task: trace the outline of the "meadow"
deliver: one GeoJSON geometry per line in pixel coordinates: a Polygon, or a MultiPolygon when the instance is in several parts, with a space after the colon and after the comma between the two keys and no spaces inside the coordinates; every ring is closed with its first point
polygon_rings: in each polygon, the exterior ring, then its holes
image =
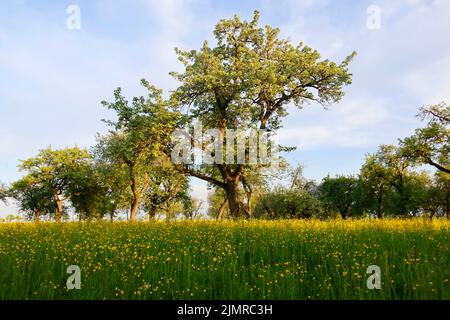
{"type": "Polygon", "coordinates": [[[450,257],[449,252],[450,222],[445,220],[430,221],[421,219],[401,220],[384,220],[324,221],[233,221],[125,222],[41,223],[37,225],[29,223],[0,223],[0,299],[450,299],[450,257]],[[81,271],[81,290],[68,290],[65,283],[70,274],[66,273],[68,265],[78,265],[81,271]],[[381,271],[381,290],[368,290],[366,283],[369,276],[366,271],[369,265],[378,265],[381,271]]]}

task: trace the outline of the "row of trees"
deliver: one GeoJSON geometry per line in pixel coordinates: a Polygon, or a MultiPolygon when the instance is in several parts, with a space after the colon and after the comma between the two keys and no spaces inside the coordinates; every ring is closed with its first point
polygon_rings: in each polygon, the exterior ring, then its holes
{"type": "MultiPolygon", "coordinates": [[[[48,219],[54,219],[57,223],[63,218],[67,218],[69,211],[77,213],[80,220],[87,219],[100,219],[108,216],[111,220],[121,211],[135,212],[136,202],[138,207],[147,213],[151,220],[159,213],[163,213],[169,217],[177,213],[184,213],[190,217],[197,209],[189,194],[187,177],[179,174],[172,176],[171,162],[164,158],[158,157],[152,165],[152,174],[146,174],[142,180],[137,180],[135,172],[136,168],[107,157],[103,149],[105,140],[102,139],[97,147],[91,152],[76,147],[57,150],[50,148],[40,151],[37,156],[21,162],[19,168],[27,173],[21,179],[13,183],[9,190],[5,190],[5,197],[11,197],[16,199],[20,209],[37,222],[43,215],[48,219]]],[[[118,142],[109,136],[111,142],[118,142]]],[[[108,146],[118,146],[112,144],[108,146]]]]}
{"type": "MultiPolygon", "coordinates": [[[[146,122],[162,116],[146,116],[147,112],[157,113],[160,103],[149,103],[155,96],[150,96],[146,99],[135,99],[130,106],[117,90],[115,104],[104,104],[117,112],[119,121],[107,123],[113,128],[107,135],[98,137],[98,144],[89,152],[76,147],[57,150],[50,148],[40,151],[37,156],[21,162],[19,168],[27,174],[10,187],[0,186],[0,200],[5,201],[9,197],[16,198],[22,210],[37,222],[42,214],[59,222],[70,205],[81,219],[103,218],[107,215],[112,220],[119,210],[129,210],[131,219],[140,210],[146,212],[151,220],[159,213],[164,213],[169,219],[179,213],[191,219],[199,214],[200,202],[190,198],[188,176],[173,163],[164,149],[170,142],[154,143],[162,138],[157,134],[168,131],[169,122],[146,122]],[[151,143],[146,139],[151,135],[151,143]],[[166,127],[153,129],[162,125],[166,127]]],[[[327,176],[318,184],[303,177],[301,167],[292,168],[283,160],[276,169],[268,167],[243,175],[242,187],[238,189],[238,197],[246,198],[246,203],[242,203],[250,217],[271,219],[284,218],[309,218],[314,216],[323,218],[338,215],[344,218],[371,215],[380,218],[387,216],[425,216],[445,215],[450,219],[450,175],[448,171],[449,135],[448,125],[450,108],[445,104],[420,109],[418,117],[429,120],[424,128],[417,129],[414,135],[400,141],[398,146],[381,145],[376,153],[367,156],[358,176],[327,176]],[[428,164],[437,169],[433,177],[426,171],[416,171],[422,164],[428,164]],[[271,187],[271,181],[278,179],[288,181],[288,185],[271,187]]],[[[212,192],[209,197],[209,215],[219,219],[233,216],[224,190],[211,184],[212,192]]]]}
{"type": "MultiPolygon", "coordinates": [[[[339,216],[343,219],[370,216],[380,218],[387,216],[400,217],[426,216],[432,218],[436,216],[446,216],[450,219],[450,175],[438,171],[432,176],[425,171],[418,172],[409,167],[398,157],[399,147],[382,145],[376,153],[367,155],[366,160],[358,175],[326,177],[319,183],[305,179],[301,174],[301,166],[294,169],[288,169],[290,179],[288,185],[278,185],[272,188],[265,187],[265,191],[255,198],[254,217],[266,219],[298,219],[315,217],[323,219],[339,216]]],[[[209,216],[220,218],[227,215],[221,207],[220,196],[212,192],[209,197],[209,216]]]]}
{"type": "Polygon", "coordinates": [[[376,153],[367,155],[363,165],[358,176],[349,176],[325,177],[318,186],[314,182],[299,178],[301,170],[296,169],[292,175],[293,182],[289,188],[278,188],[263,195],[259,200],[255,214],[260,217],[277,218],[301,217],[305,218],[313,216],[325,217],[338,214],[344,219],[353,216],[362,216],[371,215],[380,218],[384,216],[393,216],[408,217],[422,215],[432,217],[436,215],[446,215],[450,220],[450,180],[449,165],[450,137],[449,130],[450,108],[444,102],[438,105],[421,108],[418,117],[428,122],[425,127],[417,129],[411,137],[400,140],[398,146],[388,145],[381,145],[376,153]],[[425,171],[418,172],[417,168],[427,164],[437,169],[432,177],[425,171]]]}
{"type": "MultiPolygon", "coordinates": [[[[90,218],[114,217],[120,210],[127,210],[130,220],[136,220],[139,212],[145,212],[150,219],[163,212],[170,217],[180,212],[191,218],[199,212],[199,203],[189,196],[189,178],[194,177],[206,181],[213,192],[210,198],[210,214],[216,217],[251,218],[258,216],[277,217],[281,204],[286,204],[289,217],[310,217],[325,207],[338,209],[346,217],[357,211],[355,203],[359,203],[364,212],[377,212],[380,216],[388,210],[388,194],[397,194],[400,213],[405,214],[411,213],[409,189],[411,181],[422,180],[421,185],[425,184],[426,176],[412,172],[411,167],[421,163],[429,164],[448,175],[448,108],[445,104],[423,109],[420,115],[430,120],[427,127],[419,130],[411,137],[402,141],[400,147],[382,147],[378,153],[369,157],[359,177],[326,178],[320,186],[304,182],[299,169],[293,170],[290,190],[283,192],[269,188],[270,181],[288,171],[283,165],[276,171],[265,163],[253,164],[249,162],[250,146],[246,145],[244,163],[217,161],[211,164],[193,162],[193,153],[186,155],[183,150],[176,149],[173,133],[182,129],[194,150],[207,151],[211,141],[197,140],[191,129],[195,120],[202,123],[204,132],[213,128],[219,132],[218,147],[238,149],[234,141],[227,141],[226,130],[266,130],[271,138],[281,127],[289,104],[301,108],[309,102],[316,102],[324,106],[338,102],[344,97],[344,88],[353,81],[348,68],[356,53],[351,54],[339,63],[322,59],[318,52],[303,44],[292,45],[289,40],[279,38],[279,30],[269,26],[259,27],[259,13],[255,12],[252,21],[243,21],[237,17],[220,20],[214,30],[216,43],[212,46],[205,41],[200,50],[175,50],[185,69],[171,75],[181,84],[165,99],[161,91],[143,79],[142,84],[149,94],[127,100],[119,88],[114,93],[114,102],[102,102],[105,107],[115,112],[117,119],[106,122],[110,129],[107,134],[98,136],[98,143],[90,150],[83,150],[76,147],[57,150],[50,148],[40,151],[37,156],[21,162],[19,168],[25,175],[0,196],[17,198],[20,207],[37,221],[42,214],[60,221],[71,208],[81,219],[90,218]],[[375,200],[353,201],[354,185],[366,186],[375,200]],[[335,204],[331,198],[340,192],[346,194],[337,200],[351,198],[351,205],[335,204]],[[178,163],[171,162],[172,153],[184,156],[189,161],[178,163]]],[[[294,148],[280,146],[280,150],[287,152],[294,148]]],[[[210,154],[217,159],[220,155],[210,154]]],[[[437,186],[439,179],[432,183],[437,186]]]]}

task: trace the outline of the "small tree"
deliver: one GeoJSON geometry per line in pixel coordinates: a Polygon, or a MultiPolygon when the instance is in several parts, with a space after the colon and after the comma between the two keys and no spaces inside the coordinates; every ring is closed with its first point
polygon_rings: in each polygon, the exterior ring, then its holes
{"type": "Polygon", "coordinates": [[[321,212],[321,204],[318,198],[307,192],[293,189],[277,188],[275,191],[267,193],[260,197],[255,209],[255,218],[274,219],[293,219],[310,218],[313,216],[319,216],[321,212]]]}
{"type": "Polygon", "coordinates": [[[86,218],[90,219],[95,218],[102,218],[105,213],[103,206],[104,198],[107,192],[105,185],[102,184],[100,172],[97,171],[96,165],[92,162],[90,162],[81,167],[77,171],[70,174],[66,188],[66,194],[76,212],[78,213],[80,221],[86,218]]]}
{"type": "Polygon", "coordinates": [[[423,194],[423,198],[421,202],[421,206],[424,212],[424,213],[428,215],[430,219],[437,215],[442,208],[444,203],[444,194],[442,189],[433,181],[433,183],[430,183],[425,186],[423,194]]]}
{"type": "Polygon", "coordinates": [[[227,199],[224,191],[220,188],[213,188],[213,190],[208,193],[207,202],[208,200],[208,210],[207,212],[208,216],[220,220],[229,216],[229,213],[227,199]]]}
{"type": "Polygon", "coordinates": [[[322,180],[322,182],[319,187],[319,191],[322,202],[329,211],[338,210],[341,216],[344,220],[351,216],[354,207],[356,203],[356,190],[358,187],[358,179],[352,176],[339,176],[332,178],[328,176],[322,180]]]}
{"type": "Polygon", "coordinates": [[[448,220],[449,218],[450,220],[450,174],[448,174],[444,172],[437,172],[435,176],[434,185],[435,190],[437,195],[438,194],[441,196],[440,201],[442,205],[442,209],[448,220]]]}
{"type": "Polygon", "coordinates": [[[164,154],[161,154],[152,165],[149,185],[143,197],[144,208],[148,214],[149,220],[154,219],[157,212],[160,211],[166,211],[166,214],[170,209],[170,205],[177,203],[182,203],[185,199],[189,197],[188,193],[189,185],[188,177],[176,170],[170,159],[164,154]]]}
{"type": "Polygon", "coordinates": [[[28,175],[13,183],[13,184],[10,190],[10,195],[17,200],[20,210],[26,213],[29,219],[33,219],[35,223],[38,223],[41,215],[52,215],[56,208],[53,199],[53,190],[48,189],[46,185],[42,184],[31,175],[28,175]]]}
{"type": "Polygon", "coordinates": [[[360,171],[360,197],[358,197],[360,203],[363,207],[363,210],[376,215],[380,220],[386,212],[386,201],[391,191],[389,181],[389,174],[387,170],[378,160],[375,154],[365,156],[366,160],[360,171]]]}
{"type": "Polygon", "coordinates": [[[102,216],[109,215],[111,223],[113,221],[118,210],[122,210],[129,209],[132,197],[129,187],[129,179],[126,165],[104,161],[96,158],[95,167],[97,174],[97,178],[100,185],[102,193],[99,206],[102,216]]]}
{"type": "Polygon", "coordinates": [[[38,155],[23,161],[19,166],[19,170],[28,172],[35,185],[51,191],[52,196],[55,206],[55,218],[56,222],[60,222],[63,215],[63,201],[66,200],[66,189],[69,181],[72,175],[83,167],[87,162],[91,160],[91,156],[88,151],[77,147],[54,150],[50,147],[39,151],[38,155]]]}
{"type": "Polygon", "coordinates": [[[189,220],[193,220],[200,216],[200,212],[203,206],[204,202],[201,200],[196,198],[186,197],[183,201],[183,206],[185,218],[189,220]]]}

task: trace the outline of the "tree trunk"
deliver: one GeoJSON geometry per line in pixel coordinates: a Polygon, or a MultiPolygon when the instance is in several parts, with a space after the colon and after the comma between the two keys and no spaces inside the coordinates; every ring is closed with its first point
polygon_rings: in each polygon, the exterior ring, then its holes
{"type": "Polygon", "coordinates": [[[40,212],[39,214],[39,209],[35,208],[34,211],[34,223],[37,224],[39,223],[39,218],[40,212]]]}
{"type": "Polygon", "coordinates": [[[79,216],[79,222],[82,222],[83,218],[84,213],[83,215],[83,209],[80,209],[79,216]]]}
{"type": "Polygon", "coordinates": [[[151,205],[149,209],[148,215],[149,217],[149,221],[151,221],[155,219],[156,213],[156,209],[155,207],[151,205]]]}
{"type": "Polygon", "coordinates": [[[57,191],[55,191],[53,195],[56,207],[55,212],[55,220],[57,223],[61,222],[61,220],[63,212],[63,204],[59,196],[57,191]]]}
{"type": "Polygon", "coordinates": [[[139,208],[139,197],[137,194],[133,194],[133,200],[131,206],[130,215],[129,220],[131,221],[135,221],[136,219],[139,208]]]}
{"type": "Polygon", "coordinates": [[[450,221],[450,188],[447,188],[446,201],[446,215],[447,219],[449,219],[450,221]]]}
{"type": "Polygon", "coordinates": [[[114,217],[116,209],[117,209],[117,205],[113,205],[112,209],[111,207],[110,216],[110,221],[112,222],[114,221],[114,217]]]}
{"type": "Polygon", "coordinates": [[[247,219],[251,219],[252,214],[251,213],[249,210],[248,206],[246,205],[241,201],[239,201],[240,209],[241,207],[242,211],[245,215],[247,219]]]}
{"type": "Polygon", "coordinates": [[[339,212],[341,215],[342,220],[348,219],[347,218],[347,210],[342,208],[342,206],[338,204],[336,207],[339,211],[339,212]]]}
{"type": "Polygon", "coordinates": [[[377,200],[378,200],[377,207],[377,217],[378,219],[382,219],[382,194],[380,191],[380,194],[377,200]]]}
{"type": "Polygon", "coordinates": [[[252,207],[251,202],[252,192],[246,192],[247,194],[247,206],[248,218],[250,221],[253,217],[252,207]]]}
{"type": "Polygon", "coordinates": [[[224,200],[220,206],[218,211],[217,220],[221,220],[223,217],[223,216],[227,202],[227,200],[224,200]]]}
{"type": "Polygon", "coordinates": [[[238,191],[238,186],[235,180],[228,180],[227,182],[226,191],[228,204],[231,217],[235,219],[239,218],[240,216],[239,198],[238,191]]]}
{"type": "Polygon", "coordinates": [[[139,208],[139,203],[140,199],[138,189],[137,191],[137,186],[136,179],[134,178],[132,179],[131,190],[133,194],[133,199],[131,204],[130,217],[129,221],[135,221],[136,219],[139,208]]]}
{"type": "Polygon", "coordinates": [[[408,199],[406,199],[405,190],[405,179],[402,173],[401,173],[399,178],[400,178],[399,184],[394,186],[397,190],[398,193],[400,197],[400,201],[399,205],[400,213],[401,216],[408,216],[409,213],[407,209],[408,203],[408,199]]]}
{"type": "Polygon", "coordinates": [[[433,210],[430,212],[429,219],[432,220],[436,212],[437,211],[433,210]]]}

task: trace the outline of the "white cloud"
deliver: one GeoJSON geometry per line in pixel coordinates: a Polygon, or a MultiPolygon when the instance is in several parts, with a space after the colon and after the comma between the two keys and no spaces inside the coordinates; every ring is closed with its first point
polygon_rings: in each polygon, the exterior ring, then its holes
{"type": "MultiPolygon", "coordinates": [[[[286,145],[294,145],[303,150],[318,149],[331,146],[345,148],[370,146],[378,142],[371,135],[388,116],[388,113],[384,106],[383,101],[357,100],[349,100],[335,106],[329,110],[322,110],[317,108],[313,111],[302,110],[297,112],[304,114],[303,117],[308,117],[311,121],[305,121],[295,126],[290,125],[280,130],[279,136],[281,144],[286,145]]],[[[295,110],[291,112],[295,114],[295,110]]]]}
{"type": "Polygon", "coordinates": [[[191,1],[173,0],[158,1],[156,0],[140,0],[148,9],[152,17],[158,19],[161,29],[158,31],[167,34],[177,35],[180,37],[186,36],[191,30],[192,23],[193,18],[190,13],[191,5],[196,3],[191,1]]]}
{"type": "Polygon", "coordinates": [[[404,88],[418,99],[423,105],[435,104],[444,101],[450,102],[450,58],[448,57],[419,67],[406,74],[403,78],[403,82],[404,88]]]}

